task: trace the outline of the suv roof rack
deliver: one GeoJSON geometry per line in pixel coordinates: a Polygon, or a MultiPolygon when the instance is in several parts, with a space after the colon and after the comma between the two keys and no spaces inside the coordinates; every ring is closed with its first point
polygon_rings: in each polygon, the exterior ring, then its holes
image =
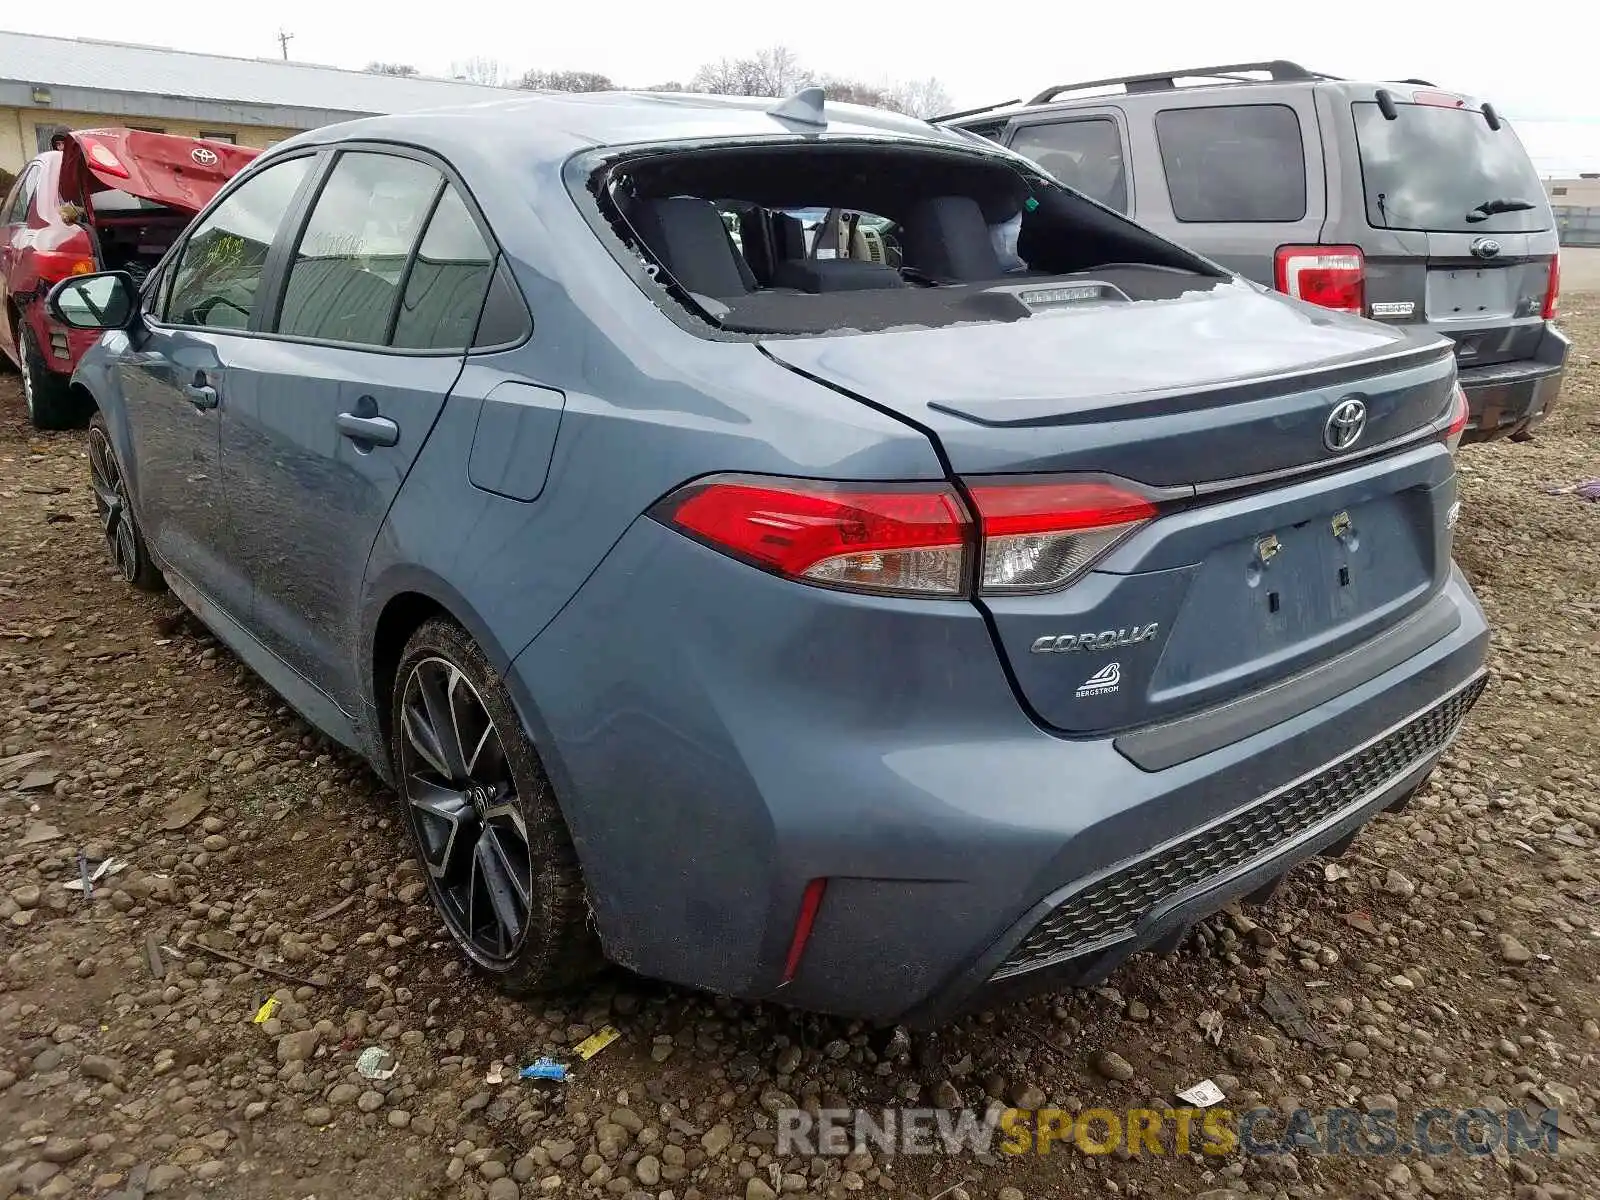
{"type": "Polygon", "coordinates": [[[1001,102],[938,115],[927,118],[930,123],[939,123],[980,114],[1020,104],[1021,98],[1013,98],[1001,102]]]}
{"type": "Polygon", "coordinates": [[[1175,90],[1179,78],[1193,77],[1221,79],[1237,83],[1261,82],[1243,77],[1243,72],[1268,72],[1273,81],[1309,81],[1336,77],[1310,71],[1296,63],[1284,59],[1262,62],[1209,66],[1093,80],[1052,86],[1032,98],[1027,104],[1036,105],[1048,103],[1063,93],[1107,86],[1122,85],[1127,93],[1175,90]]]}

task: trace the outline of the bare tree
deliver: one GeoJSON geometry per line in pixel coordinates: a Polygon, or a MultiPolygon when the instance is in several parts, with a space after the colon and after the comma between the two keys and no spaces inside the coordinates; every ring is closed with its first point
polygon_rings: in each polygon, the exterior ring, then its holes
{"type": "Polygon", "coordinates": [[[887,90],[885,107],[916,117],[927,118],[951,111],[952,100],[946,88],[937,78],[930,77],[925,79],[907,81],[894,85],[887,90]]]}
{"type": "Polygon", "coordinates": [[[576,93],[614,90],[616,86],[609,77],[596,72],[582,71],[532,69],[525,73],[517,87],[530,90],[576,93]]]}
{"type": "Polygon", "coordinates": [[[502,64],[496,59],[483,56],[475,56],[451,64],[451,75],[455,78],[486,86],[496,87],[501,86],[506,74],[502,64]]]}
{"type": "Polygon", "coordinates": [[[367,64],[363,71],[368,73],[404,77],[415,76],[419,74],[418,69],[408,64],[373,61],[367,64]]]}
{"type": "Polygon", "coordinates": [[[888,109],[897,107],[890,101],[891,93],[887,87],[874,86],[858,81],[838,77],[826,76],[817,81],[824,89],[827,100],[836,102],[855,104],[888,109]]]}
{"type": "Polygon", "coordinates": [[[794,50],[780,45],[767,48],[749,57],[732,59],[726,58],[702,66],[691,80],[689,86],[692,91],[727,95],[780,97],[788,95],[811,83],[814,76],[803,66],[794,50]]]}

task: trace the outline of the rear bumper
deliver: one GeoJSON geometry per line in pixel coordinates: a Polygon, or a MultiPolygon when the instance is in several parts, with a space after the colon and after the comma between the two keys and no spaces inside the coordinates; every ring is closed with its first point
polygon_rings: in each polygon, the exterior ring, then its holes
{"type": "Polygon", "coordinates": [[[1040,730],[1017,703],[981,614],[970,604],[859,596],[800,586],[757,572],[644,519],[633,526],[561,615],[511,665],[506,678],[553,781],[581,858],[601,939],[610,957],[641,973],[719,992],[852,1016],[936,1024],[995,995],[1093,976],[1342,838],[1417,784],[1454,734],[1454,725],[1366,761],[1352,784],[1340,767],[1480,678],[1489,629],[1465,581],[1455,572],[1432,603],[1447,610],[1437,639],[1273,723],[1154,771],[1132,762],[1111,737],[1071,739],[1040,730]],[[1282,818],[1244,848],[1140,904],[1111,940],[995,978],[1043,920],[1074,898],[1172,846],[1239,821],[1255,822],[1290,793],[1314,820],[1282,818]],[[806,887],[824,878],[825,893],[794,977],[783,975],[806,887]],[[1316,791],[1340,779],[1336,796],[1316,791]]]}
{"type": "Polygon", "coordinates": [[[97,331],[72,329],[49,317],[44,301],[40,298],[25,310],[23,319],[29,322],[42,353],[46,368],[55,374],[70,377],[84,353],[99,340],[101,334],[97,331]]]}
{"type": "Polygon", "coordinates": [[[1547,324],[1535,358],[1515,362],[1460,369],[1459,379],[1469,403],[1470,417],[1463,442],[1477,442],[1493,440],[1530,427],[1544,420],[1558,400],[1570,341],[1552,324],[1547,324]]]}

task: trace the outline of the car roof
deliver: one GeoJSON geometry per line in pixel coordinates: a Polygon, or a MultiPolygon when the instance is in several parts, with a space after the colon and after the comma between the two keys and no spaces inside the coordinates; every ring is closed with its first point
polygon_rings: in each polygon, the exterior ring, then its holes
{"type": "Polygon", "coordinates": [[[353,120],[300,134],[275,146],[273,157],[291,148],[366,139],[442,147],[466,142],[486,157],[512,150],[518,158],[563,159],[583,149],[703,139],[768,138],[796,133],[895,138],[939,146],[974,146],[968,135],[903,115],[859,105],[825,102],[826,129],[777,116],[768,111],[781,102],[772,98],[728,97],[685,93],[597,92],[593,93],[527,93],[481,103],[353,120]]]}

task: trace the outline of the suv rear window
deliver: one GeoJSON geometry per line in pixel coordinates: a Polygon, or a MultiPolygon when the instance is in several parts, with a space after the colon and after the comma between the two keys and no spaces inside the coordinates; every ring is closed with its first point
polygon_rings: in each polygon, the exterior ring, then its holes
{"type": "Polygon", "coordinates": [[[1210,106],[1159,111],[1155,126],[1174,217],[1182,223],[1294,222],[1305,218],[1307,189],[1302,133],[1296,112],[1286,104],[1210,106]]]}
{"type": "Polygon", "coordinates": [[[1360,156],[1368,222],[1375,228],[1460,232],[1524,232],[1551,229],[1552,217],[1539,177],[1522,144],[1508,124],[1492,130],[1480,110],[1405,103],[1397,104],[1398,119],[1387,121],[1374,101],[1352,104],[1360,156]],[[1511,211],[1484,211],[1483,205],[1511,211]]]}

